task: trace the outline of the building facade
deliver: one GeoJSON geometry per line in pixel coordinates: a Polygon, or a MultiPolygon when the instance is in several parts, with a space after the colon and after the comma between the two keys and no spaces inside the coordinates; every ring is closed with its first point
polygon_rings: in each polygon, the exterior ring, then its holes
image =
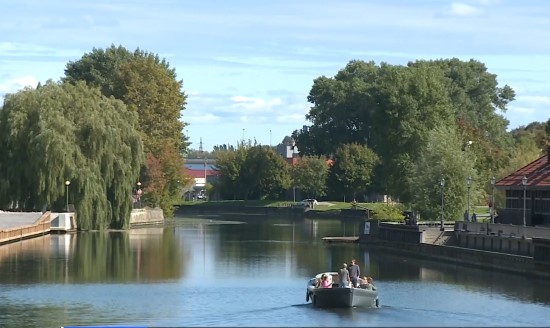
{"type": "Polygon", "coordinates": [[[532,226],[550,226],[550,147],[544,156],[541,157],[496,182],[495,186],[497,189],[505,191],[505,207],[497,209],[498,216],[496,222],[532,226]]]}

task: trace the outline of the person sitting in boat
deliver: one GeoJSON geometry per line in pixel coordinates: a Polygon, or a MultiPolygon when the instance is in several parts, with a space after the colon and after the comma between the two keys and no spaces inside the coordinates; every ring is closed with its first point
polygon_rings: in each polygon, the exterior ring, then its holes
{"type": "Polygon", "coordinates": [[[320,286],[322,288],[332,288],[332,279],[328,276],[325,274],[324,273],[321,277],[321,281],[320,286]]]}
{"type": "Polygon", "coordinates": [[[370,290],[376,290],[372,283],[373,281],[372,277],[368,276],[370,277],[363,276],[362,278],[359,278],[359,283],[361,288],[362,288],[370,290]]]}

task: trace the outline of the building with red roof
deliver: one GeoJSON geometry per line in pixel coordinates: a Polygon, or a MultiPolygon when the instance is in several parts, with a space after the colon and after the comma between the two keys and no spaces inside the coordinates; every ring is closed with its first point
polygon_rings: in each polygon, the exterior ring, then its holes
{"type": "Polygon", "coordinates": [[[496,182],[495,187],[500,190],[504,190],[506,195],[506,201],[505,208],[498,208],[498,223],[508,223],[520,225],[535,226],[550,225],[550,147],[546,154],[496,182]]]}

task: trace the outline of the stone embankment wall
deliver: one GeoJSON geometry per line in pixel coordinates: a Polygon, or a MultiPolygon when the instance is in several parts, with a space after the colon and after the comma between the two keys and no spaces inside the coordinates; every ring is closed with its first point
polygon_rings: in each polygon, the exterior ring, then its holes
{"type": "MultiPolygon", "coordinates": [[[[483,232],[479,229],[482,224],[476,224],[468,223],[465,227],[462,222],[457,222],[455,226],[455,235],[453,245],[436,245],[424,243],[425,228],[418,226],[410,226],[380,223],[376,220],[367,221],[360,224],[360,243],[373,245],[400,252],[404,252],[418,256],[460,264],[464,264],[541,277],[550,278],[550,262],[546,261],[546,257],[541,255],[535,260],[533,255],[550,249],[550,242],[545,244],[546,238],[533,238],[538,241],[533,244],[533,239],[528,237],[517,238],[517,227],[508,226],[504,227],[497,225],[497,227],[486,226],[483,232]],[[507,230],[515,231],[511,233],[507,230]]],[[[519,231],[519,233],[528,233],[540,236],[547,234],[547,229],[537,231],[533,228],[519,231]]]]}
{"type": "Polygon", "coordinates": [[[162,224],[164,223],[164,217],[162,209],[158,208],[153,209],[143,209],[133,210],[131,213],[130,223],[130,227],[135,226],[141,225],[162,224]]]}

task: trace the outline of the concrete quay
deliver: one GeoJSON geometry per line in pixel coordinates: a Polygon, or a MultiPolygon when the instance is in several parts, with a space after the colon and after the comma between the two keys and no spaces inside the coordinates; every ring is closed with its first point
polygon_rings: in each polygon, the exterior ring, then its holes
{"type": "MultiPolygon", "coordinates": [[[[26,239],[45,235],[51,233],[64,233],[77,231],[77,226],[75,217],[75,213],[53,213],[48,211],[44,213],[38,212],[14,212],[0,211],[0,245],[20,241],[26,239]]],[[[132,211],[130,219],[130,228],[146,225],[155,225],[164,224],[164,218],[162,209],[141,209],[132,211]]]]}
{"type": "Polygon", "coordinates": [[[372,220],[361,224],[359,243],[371,247],[381,247],[395,252],[406,253],[414,256],[457,264],[475,266],[547,279],[550,279],[550,229],[542,227],[519,227],[510,225],[455,222],[454,229],[446,229],[442,231],[434,227],[409,226],[383,223],[372,220]]]}
{"type": "Polygon", "coordinates": [[[2,244],[19,241],[25,239],[44,235],[50,233],[51,221],[51,213],[47,212],[43,213],[39,212],[8,212],[0,211],[0,245],[2,244]]]}

